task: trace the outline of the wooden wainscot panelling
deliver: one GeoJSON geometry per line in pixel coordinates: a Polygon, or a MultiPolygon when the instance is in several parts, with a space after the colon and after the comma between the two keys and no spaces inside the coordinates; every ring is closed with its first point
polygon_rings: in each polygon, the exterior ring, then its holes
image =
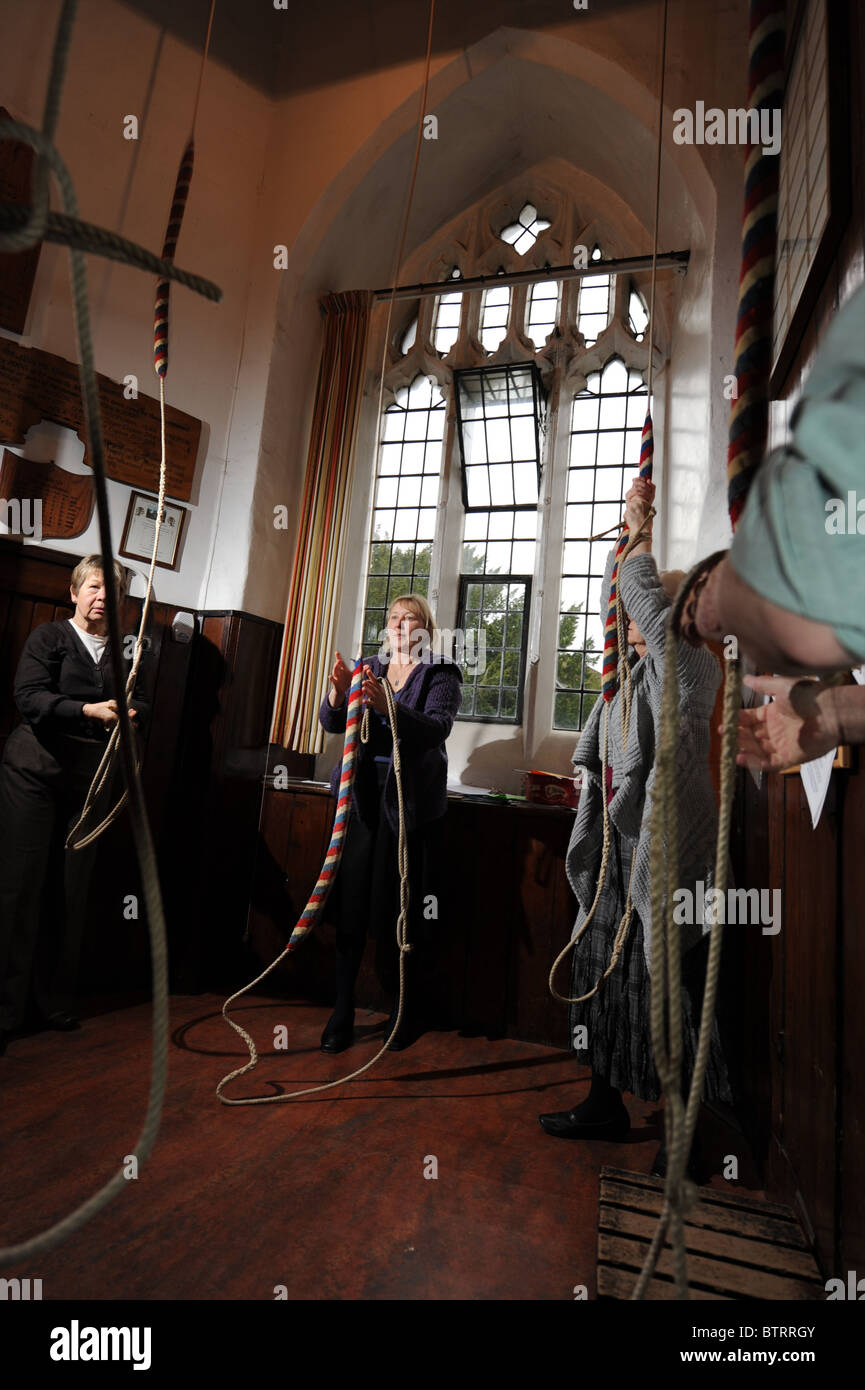
{"type": "Polygon", "coordinates": [[[244,613],[222,612],[200,614],[200,628],[195,641],[183,717],[180,779],[172,808],[172,839],[171,882],[179,907],[177,931],[172,934],[174,981],[179,989],[237,988],[256,962],[246,940],[267,765],[269,728],[282,632],[282,626],[244,613]]]}
{"type": "Polygon", "coordinates": [[[839,904],[837,893],[838,846],[835,773],[818,826],[813,830],[800,776],[784,777],[786,855],[783,899],[785,923],[783,930],[784,990],[783,1111],[782,1144],[794,1170],[823,1264],[831,1268],[834,1256],[837,1075],[836,1036],[838,1024],[837,969],[839,904]]]}
{"type": "MultiPolygon", "coordinates": [[[[269,964],[282,952],[317,880],[330,837],[335,804],[326,789],[292,792],[267,786],[257,849],[249,923],[249,946],[262,966],[269,964]]],[[[316,1000],[327,1000],[332,996],[335,960],[333,934],[325,908],[325,920],[268,979],[268,989],[316,1000]]]]}
{"type": "Polygon", "coordinates": [[[832,1275],[846,1275],[847,1270],[865,1271],[865,1204],[862,1199],[862,1182],[865,1171],[865,1010],[861,1005],[865,995],[865,865],[865,777],[862,748],[854,749],[854,766],[849,774],[832,774],[839,779],[838,795],[842,808],[840,893],[841,897],[841,968],[839,972],[839,1007],[842,1019],[839,1113],[840,1136],[839,1249],[832,1275]]]}
{"type": "MultiPolygon", "coordinates": [[[[781,961],[777,935],[764,935],[760,926],[730,926],[725,929],[717,1010],[719,1027],[737,1114],[755,1158],[762,1168],[768,1154],[771,1131],[772,1060],[773,1034],[770,1012],[774,974],[781,961]]],[[[774,891],[781,888],[781,880],[773,878],[770,862],[768,823],[769,780],[764,773],[757,788],[750,772],[738,769],[730,848],[734,883],[738,888],[774,891]]]]}
{"type": "MultiPolygon", "coordinates": [[[[569,939],[576,915],[576,903],[565,872],[565,859],[574,819],[573,812],[565,810],[542,810],[535,812],[519,810],[515,823],[517,858],[514,865],[517,886],[510,952],[509,1012],[508,1031],[511,1037],[569,1047],[568,1006],[552,998],[549,989],[549,973],[553,961],[569,939]]],[[[562,964],[556,981],[560,994],[570,994],[571,955],[562,964]]]]}
{"type": "MultiPolygon", "coordinates": [[[[569,812],[498,806],[452,798],[441,826],[435,944],[427,963],[425,997],[436,1026],[458,1028],[469,1035],[506,1036],[565,1047],[568,1043],[567,1009],[550,998],[547,983],[552,958],[569,937],[576,909],[563,866],[573,818],[569,812]]],[[[250,920],[250,945],[261,964],[269,963],[282,948],[313,887],[329,841],[335,802],[326,789],[295,786],[285,790],[268,789],[265,798],[250,920]]],[[[334,930],[325,910],[325,922],[275,976],[287,991],[310,999],[332,999],[334,987],[334,930]]],[[[369,942],[358,980],[358,1006],[386,1010],[392,1001],[381,990],[373,967],[375,946],[369,942]]]]}
{"type": "MultiPolygon", "coordinates": [[[[81,990],[88,995],[148,987],[150,977],[149,942],[143,907],[137,915],[124,916],[124,901],[133,895],[141,905],[140,879],[128,817],[123,811],[101,837],[91,893],[89,923],[82,950],[81,990]]],[[[152,708],[141,748],[142,780],[149,819],[165,888],[163,844],[168,808],[174,795],[181,721],[191,646],[175,642],[170,629],[176,609],[157,602],[151,604],[147,638],[149,644],[142,670],[152,708]]],[[[72,616],[68,579],[79,557],[45,549],[29,550],[13,542],[0,542],[0,739],[2,743],[19,719],[12,696],[14,673],[28,633],[43,622],[72,616]]],[[[121,611],[121,624],[124,634],[138,633],[142,600],[126,598],[121,611]]],[[[103,815],[120,795],[116,785],[113,797],[100,803],[103,815]]],[[[165,899],[170,923],[170,898],[165,899]]]]}

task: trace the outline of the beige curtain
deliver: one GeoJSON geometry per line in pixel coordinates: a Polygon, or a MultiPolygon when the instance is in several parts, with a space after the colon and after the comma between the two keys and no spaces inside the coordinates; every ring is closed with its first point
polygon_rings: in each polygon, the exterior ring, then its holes
{"type": "Polygon", "coordinates": [[[341,569],[355,435],[365,359],[371,295],[366,290],[323,297],[321,306],[325,319],[325,335],[317,385],[300,524],[289,595],[270,741],[303,754],[321,752],[324,738],[316,717],[332,664],[336,599],[341,569]]]}

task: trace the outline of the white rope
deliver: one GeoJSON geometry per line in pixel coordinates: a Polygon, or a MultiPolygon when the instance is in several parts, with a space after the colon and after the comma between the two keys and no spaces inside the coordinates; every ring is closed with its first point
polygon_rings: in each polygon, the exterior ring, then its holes
{"type": "MultiPolygon", "coordinates": [[[[222,1010],[224,1019],[245,1042],[250,1054],[250,1061],[223,1077],[216,1089],[216,1094],[223,1104],[229,1106],[274,1104],[297,1099],[347,1084],[371,1069],[387,1050],[399,1030],[404,1011],[405,989],[405,955],[412,949],[408,938],[409,872],[402,784],[401,758],[397,734],[396,706],[389,680],[385,678],[383,684],[393,744],[394,771],[398,806],[398,862],[400,878],[400,909],[396,925],[396,940],[399,956],[399,989],[397,1015],[389,1036],[378,1052],[366,1063],[349,1074],[328,1082],[279,1095],[231,1098],[223,1094],[224,1087],[234,1079],[253,1070],[258,1062],[258,1054],[253,1037],[228,1014],[229,1006],[264,980],[289,953],[287,948],[263,971],[253,980],[226,1000],[222,1010]]],[[[368,742],[369,708],[364,713],[360,736],[362,742],[368,742]]]]}

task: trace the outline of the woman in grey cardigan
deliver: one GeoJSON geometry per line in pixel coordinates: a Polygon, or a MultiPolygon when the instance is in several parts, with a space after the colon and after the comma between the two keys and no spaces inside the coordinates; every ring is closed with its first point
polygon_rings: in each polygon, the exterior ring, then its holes
{"type": "MultiPolygon", "coordinates": [[[[651,553],[652,484],[638,478],[627,495],[625,516],[632,534],[642,537],[620,568],[619,585],[628,623],[631,704],[627,743],[622,746],[621,687],[608,707],[607,789],[611,842],[605,885],[587,932],[573,950],[572,998],[588,994],[610,963],[614,936],[624,913],[629,889],[634,912],[617,967],[589,1001],[569,1005],[577,1062],[592,1066],[592,1083],[587,1099],[570,1111],[539,1116],[542,1127],[555,1137],[625,1139],[631,1123],[620,1093],[626,1090],[645,1100],[656,1100],[661,1092],[653,1061],[650,1022],[650,826],[656,750],[659,732],[667,615],[680,576],[660,576],[651,553]]],[[[706,648],[680,644],[678,675],[681,715],[677,765],[680,888],[712,887],[717,823],[716,803],[707,762],[710,720],[721,677],[718,661],[706,648]]],[[[583,768],[582,791],[565,865],[579,908],[574,934],[582,927],[594,898],[601,862],[603,834],[602,763],[603,700],[598,698],[575,751],[573,763],[583,768]]],[[[695,1053],[706,953],[699,945],[710,924],[682,925],[684,1082],[687,1087],[695,1053]]],[[[715,1025],[704,1096],[731,1100],[715,1025]]],[[[609,594],[615,547],[608,558],[602,594],[609,594]]],[[[655,1167],[663,1169],[662,1154],[655,1167]]]]}

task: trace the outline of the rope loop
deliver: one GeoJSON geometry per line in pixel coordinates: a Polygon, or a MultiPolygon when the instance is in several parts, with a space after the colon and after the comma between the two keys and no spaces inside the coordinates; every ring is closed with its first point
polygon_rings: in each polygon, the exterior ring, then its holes
{"type": "Polygon", "coordinates": [[[405,998],[405,957],[412,948],[408,938],[409,894],[409,871],[402,783],[402,766],[397,733],[397,709],[391,685],[385,677],[383,684],[393,745],[398,812],[398,860],[400,879],[400,910],[396,926],[396,941],[399,958],[399,987],[397,1015],[389,1035],[380,1049],[369,1061],[346,1076],[318,1085],[279,1095],[232,1097],[224,1095],[224,1088],[233,1080],[254,1070],[259,1059],[253,1038],[229,1013],[230,1006],[262,981],[294,950],[311,929],[323,909],[341,859],[347,827],[356,767],[356,745],[358,740],[368,741],[369,707],[359,716],[363,675],[363,658],[359,657],[355,663],[349,695],[345,740],[334,829],[322,871],[308,903],[283,951],[255,978],[225,1001],[222,1011],[225,1020],[243,1040],[249,1052],[248,1062],[224,1076],[216,1088],[216,1096],[226,1106],[256,1105],[280,1103],[323,1092],[348,1083],[370,1070],[388,1049],[401,1024],[405,998]]]}

